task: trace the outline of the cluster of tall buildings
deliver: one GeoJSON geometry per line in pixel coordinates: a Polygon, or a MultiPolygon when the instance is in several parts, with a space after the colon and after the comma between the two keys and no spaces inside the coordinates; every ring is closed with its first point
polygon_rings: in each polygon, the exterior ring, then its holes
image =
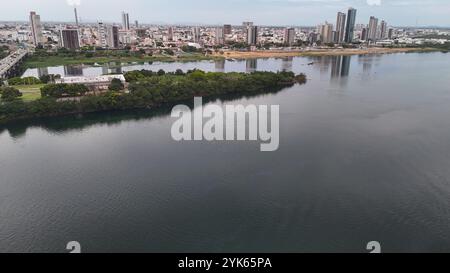
{"type": "MultiPolygon", "coordinates": [[[[225,40],[227,35],[231,35],[232,33],[232,25],[228,24],[227,24],[222,27],[219,27],[215,29],[215,44],[217,45],[221,45],[225,44],[225,40]]],[[[197,26],[197,28],[195,28],[193,32],[194,34],[194,42],[198,43],[200,40],[200,30],[197,26]]]]}
{"type": "Polygon", "coordinates": [[[353,41],[354,37],[357,10],[353,8],[349,8],[347,14],[339,11],[337,15],[336,26],[335,28],[333,24],[327,22],[324,24],[318,26],[318,33],[320,37],[316,38],[323,43],[339,43],[337,44],[346,43],[350,43],[353,41]]]}
{"type": "Polygon", "coordinates": [[[378,40],[390,39],[392,38],[393,30],[388,28],[387,22],[383,20],[379,23],[379,19],[373,16],[371,16],[369,20],[369,24],[367,26],[363,27],[361,35],[361,40],[371,42],[375,42],[378,40]]]}
{"type": "Polygon", "coordinates": [[[98,22],[98,39],[101,47],[116,48],[120,47],[119,46],[119,27],[114,25],[106,25],[102,22],[98,22]]]}
{"type": "MultiPolygon", "coordinates": [[[[302,41],[309,41],[312,45],[319,41],[323,44],[338,44],[351,43],[358,39],[364,41],[371,42],[392,37],[393,29],[388,29],[386,21],[371,16],[368,25],[356,25],[357,9],[349,8],[347,12],[337,12],[336,25],[326,22],[318,26],[318,28],[307,33],[300,32],[296,33],[296,28],[288,27],[273,35],[273,29],[261,28],[257,26],[252,22],[243,22],[241,27],[234,28],[229,24],[207,30],[202,35],[200,27],[192,27],[190,31],[176,29],[171,26],[167,28],[140,29],[138,21],[135,21],[134,26],[130,26],[130,15],[126,12],[121,13],[122,24],[106,24],[101,21],[97,23],[97,27],[85,29],[79,26],[78,14],[75,7],[75,24],[62,26],[58,29],[60,46],[72,50],[77,50],[83,45],[95,45],[107,48],[119,48],[120,44],[131,44],[133,40],[144,41],[146,45],[157,45],[155,40],[171,42],[171,44],[186,43],[186,38],[197,44],[214,45],[224,45],[228,40],[232,39],[239,42],[243,42],[253,47],[266,42],[288,46],[294,46],[297,40],[302,41]],[[153,31],[151,38],[147,35],[148,31],[153,31]]],[[[43,30],[40,16],[34,12],[30,12],[31,42],[36,46],[44,44],[43,30]]]]}
{"type": "MultiPolygon", "coordinates": [[[[319,37],[316,38],[323,43],[335,43],[339,44],[346,43],[351,43],[355,40],[356,22],[356,18],[357,10],[353,8],[349,8],[348,13],[338,12],[336,22],[336,26],[327,22],[324,24],[318,26],[318,31],[319,37]]],[[[378,18],[371,16],[368,25],[362,25],[360,30],[359,40],[370,42],[376,42],[377,40],[390,39],[392,38],[393,29],[388,29],[387,21],[382,20],[380,23],[378,18]]]]}
{"type": "Polygon", "coordinates": [[[127,31],[130,30],[130,25],[129,14],[124,12],[122,12],[122,29],[127,31]]]}
{"type": "MultiPolygon", "coordinates": [[[[258,44],[258,40],[259,30],[258,26],[255,26],[253,22],[243,22],[242,27],[242,29],[245,34],[245,39],[246,43],[252,46],[256,46],[258,44]]],[[[227,35],[231,35],[232,33],[232,25],[226,23],[223,27],[219,27],[215,29],[215,44],[220,45],[226,44],[225,43],[225,39],[227,35]]],[[[194,42],[198,43],[199,39],[197,39],[199,30],[198,28],[194,28],[194,42]]]]}
{"type": "MultiPolygon", "coordinates": [[[[78,50],[81,46],[81,40],[80,33],[78,16],[76,8],[74,9],[75,19],[75,25],[71,25],[61,26],[59,32],[59,46],[72,50],[78,50]]],[[[102,22],[99,22],[97,28],[97,40],[99,47],[118,48],[120,44],[119,27],[113,24],[108,25],[102,22]]],[[[40,15],[33,11],[30,14],[31,41],[33,45],[38,46],[42,45],[47,41],[44,41],[42,25],[40,15]]],[[[126,32],[130,31],[130,22],[128,13],[122,12],[122,31],[126,32]]],[[[138,22],[136,21],[136,26],[138,26],[138,22]]]]}

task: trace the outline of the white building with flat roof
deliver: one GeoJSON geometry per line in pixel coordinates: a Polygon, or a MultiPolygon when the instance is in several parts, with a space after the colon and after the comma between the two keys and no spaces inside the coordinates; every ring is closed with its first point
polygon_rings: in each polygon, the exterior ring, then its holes
{"type": "Polygon", "coordinates": [[[85,85],[90,88],[88,89],[95,90],[107,90],[109,86],[113,79],[119,79],[125,86],[126,84],[126,80],[123,74],[110,74],[112,75],[92,76],[86,76],[68,77],[64,77],[55,80],[55,83],[60,84],[81,84],[85,85]]]}

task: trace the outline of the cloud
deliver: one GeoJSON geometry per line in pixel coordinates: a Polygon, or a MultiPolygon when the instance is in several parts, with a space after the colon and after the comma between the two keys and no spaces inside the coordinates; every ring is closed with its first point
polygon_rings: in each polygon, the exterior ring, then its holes
{"type": "Polygon", "coordinates": [[[371,6],[381,6],[381,0],[367,0],[367,4],[371,6]]]}

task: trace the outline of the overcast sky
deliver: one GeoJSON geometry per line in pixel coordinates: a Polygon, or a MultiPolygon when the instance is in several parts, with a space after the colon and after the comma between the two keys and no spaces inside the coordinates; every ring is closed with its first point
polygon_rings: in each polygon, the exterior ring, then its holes
{"type": "Polygon", "coordinates": [[[351,6],[358,9],[357,23],[368,23],[369,16],[373,15],[388,21],[390,25],[403,26],[427,25],[444,26],[450,26],[450,0],[9,0],[5,0],[0,11],[0,21],[17,20],[28,20],[29,11],[34,10],[41,15],[41,21],[74,21],[73,11],[67,2],[81,2],[77,12],[83,21],[93,22],[100,20],[107,22],[120,22],[122,10],[129,12],[131,21],[137,20],[143,23],[189,23],[222,24],[226,23],[239,24],[243,21],[253,21],[257,24],[264,25],[316,25],[326,20],[334,23],[337,11],[345,11],[351,6]]]}

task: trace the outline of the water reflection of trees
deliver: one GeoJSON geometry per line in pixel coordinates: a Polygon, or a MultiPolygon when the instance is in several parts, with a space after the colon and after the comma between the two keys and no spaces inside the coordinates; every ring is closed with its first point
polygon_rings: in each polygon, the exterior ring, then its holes
{"type": "Polygon", "coordinates": [[[215,71],[218,72],[225,72],[225,59],[219,59],[221,60],[216,60],[215,63],[215,71]]]}
{"type": "Polygon", "coordinates": [[[251,73],[257,71],[258,61],[258,59],[247,59],[246,62],[246,71],[247,73],[251,73]]]}
{"type": "Polygon", "coordinates": [[[64,76],[68,77],[79,76],[83,76],[83,66],[81,65],[68,65],[64,66],[64,76]]]}
{"type": "Polygon", "coordinates": [[[293,61],[294,57],[286,57],[281,59],[281,71],[290,72],[293,70],[293,61]]]}

